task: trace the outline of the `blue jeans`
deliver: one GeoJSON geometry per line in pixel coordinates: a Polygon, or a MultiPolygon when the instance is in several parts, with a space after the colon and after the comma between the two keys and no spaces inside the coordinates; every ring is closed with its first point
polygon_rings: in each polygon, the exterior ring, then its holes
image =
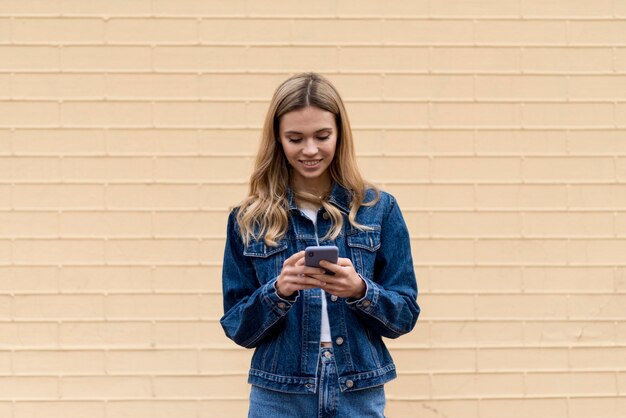
{"type": "Polygon", "coordinates": [[[318,366],[319,388],[317,395],[313,394],[298,394],[275,391],[252,385],[248,418],[285,418],[289,417],[300,418],[340,418],[344,417],[375,418],[384,418],[385,396],[383,385],[356,391],[341,393],[338,384],[338,378],[332,348],[321,348],[320,359],[318,366]]]}

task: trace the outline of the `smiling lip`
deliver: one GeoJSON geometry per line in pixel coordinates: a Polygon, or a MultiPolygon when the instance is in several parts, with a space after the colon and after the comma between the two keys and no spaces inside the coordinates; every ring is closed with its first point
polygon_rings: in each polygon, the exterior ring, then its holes
{"type": "Polygon", "coordinates": [[[301,164],[302,162],[304,166],[309,167],[314,167],[318,165],[322,160],[320,159],[316,160],[300,160],[301,164]]]}

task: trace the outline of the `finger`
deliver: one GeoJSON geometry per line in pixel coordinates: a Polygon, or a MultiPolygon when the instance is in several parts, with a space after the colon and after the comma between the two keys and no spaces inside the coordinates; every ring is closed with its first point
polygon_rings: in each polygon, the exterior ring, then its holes
{"type": "Polygon", "coordinates": [[[325,260],[320,260],[320,267],[324,267],[323,268],[336,274],[340,272],[341,270],[341,266],[337,265],[338,264],[331,263],[325,260]]]}
{"type": "Polygon", "coordinates": [[[348,258],[338,258],[338,260],[337,265],[342,266],[353,266],[353,265],[352,261],[348,258]]]}
{"type": "Polygon", "coordinates": [[[298,271],[306,275],[311,275],[309,276],[323,274],[325,273],[325,270],[321,268],[313,267],[305,267],[298,271]]]}

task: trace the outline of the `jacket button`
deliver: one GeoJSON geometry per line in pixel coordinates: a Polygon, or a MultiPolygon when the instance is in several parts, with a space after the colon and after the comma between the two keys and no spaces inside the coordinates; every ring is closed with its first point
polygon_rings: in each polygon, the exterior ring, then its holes
{"type": "Polygon", "coordinates": [[[334,302],[337,301],[338,297],[336,295],[332,295],[330,299],[334,302]]]}
{"type": "Polygon", "coordinates": [[[344,341],[345,340],[341,337],[338,337],[336,340],[336,344],[338,345],[342,345],[344,341]]]}
{"type": "Polygon", "coordinates": [[[347,380],[346,382],[346,386],[347,388],[351,388],[355,385],[354,384],[352,380],[347,380]]]}
{"type": "Polygon", "coordinates": [[[329,212],[324,212],[323,217],[323,219],[328,220],[330,217],[328,213],[329,212]]]}
{"type": "Polygon", "coordinates": [[[282,310],[284,310],[286,306],[285,303],[281,302],[280,302],[276,305],[282,310]]]}
{"type": "Polygon", "coordinates": [[[371,303],[369,300],[364,300],[362,304],[363,307],[369,307],[371,303]]]}

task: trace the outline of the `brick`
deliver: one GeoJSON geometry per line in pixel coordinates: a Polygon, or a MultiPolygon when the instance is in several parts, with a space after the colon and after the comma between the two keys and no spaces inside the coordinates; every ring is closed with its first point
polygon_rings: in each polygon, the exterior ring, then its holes
{"type": "Polygon", "coordinates": [[[0,101],[0,126],[11,127],[23,127],[47,125],[52,126],[58,125],[59,121],[59,107],[56,103],[38,102],[0,101]]]}
{"type": "Polygon", "coordinates": [[[13,134],[13,151],[17,154],[71,155],[76,154],[102,154],[106,150],[103,130],[77,129],[57,129],[23,129],[15,130],[13,134]]]}
{"type": "Polygon", "coordinates": [[[362,128],[366,126],[369,127],[412,127],[417,125],[425,126],[428,122],[428,105],[425,103],[383,103],[377,102],[371,103],[359,102],[346,104],[347,111],[350,116],[350,122],[352,126],[362,128]]]}
{"type": "MultiPolygon", "coordinates": [[[[193,102],[160,102],[153,105],[154,118],[154,125],[162,127],[199,126],[216,125],[234,125],[242,123],[242,115],[245,114],[245,103],[193,102]]],[[[148,110],[148,117],[150,113],[148,110]]]]}
{"type": "Polygon", "coordinates": [[[476,369],[476,351],[473,349],[439,349],[435,350],[429,349],[412,349],[393,350],[391,352],[398,370],[403,374],[424,372],[429,373],[446,372],[474,372],[476,369]]]}
{"type": "Polygon", "coordinates": [[[622,238],[626,236],[626,214],[622,213],[617,213],[615,216],[615,232],[616,236],[621,237],[623,237],[622,238]]]}
{"type": "Polygon", "coordinates": [[[59,179],[59,158],[15,157],[4,158],[0,157],[0,176],[4,179],[15,182],[59,179]]]}
{"type": "Polygon", "coordinates": [[[115,264],[141,264],[145,263],[153,265],[174,263],[179,264],[187,264],[197,262],[198,245],[195,240],[181,239],[161,239],[157,240],[143,239],[132,239],[124,240],[121,239],[113,241],[110,240],[104,243],[107,262],[115,264]]]}
{"type": "Polygon", "coordinates": [[[0,14],[9,16],[26,15],[58,15],[58,0],[5,0],[0,3],[0,14]]]}
{"type": "Polygon", "coordinates": [[[626,158],[621,158],[616,161],[616,166],[617,178],[621,180],[622,180],[626,179],[626,158]]]}
{"type": "Polygon", "coordinates": [[[476,199],[475,204],[482,209],[495,209],[514,208],[517,210],[528,208],[530,209],[545,208],[555,209],[554,208],[564,209],[567,204],[567,195],[568,189],[563,185],[478,185],[476,188],[476,199]]]}
{"type": "Polygon", "coordinates": [[[145,417],[164,418],[175,416],[179,418],[197,418],[197,400],[175,400],[151,399],[150,400],[106,401],[106,417],[127,418],[145,417]]]}
{"type": "Polygon", "coordinates": [[[63,398],[70,398],[74,400],[87,399],[91,400],[115,398],[119,399],[130,398],[147,398],[152,396],[150,377],[133,377],[129,376],[119,377],[110,376],[94,377],[76,377],[62,376],[59,380],[60,391],[63,398]]]}
{"type": "Polygon", "coordinates": [[[477,155],[499,155],[503,154],[528,155],[558,154],[567,155],[568,145],[567,133],[563,131],[551,130],[491,130],[481,130],[476,132],[475,147],[477,155]]]}
{"type": "Polygon", "coordinates": [[[108,43],[141,44],[161,44],[182,43],[187,44],[199,42],[197,20],[193,19],[130,19],[126,18],[122,19],[113,18],[106,21],[106,39],[108,43]]]}
{"type": "Polygon", "coordinates": [[[508,103],[433,103],[430,108],[429,120],[432,125],[436,127],[487,127],[518,126],[522,123],[521,116],[521,109],[518,104],[508,103]]]}
{"type": "Polygon", "coordinates": [[[119,347],[149,347],[152,341],[151,332],[151,326],[149,322],[130,321],[118,322],[86,321],[82,322],[65,321],[59,324],[59,343],[65,348],[71,348],[76,347],[93,349],[102,347],[108,349],[119,347]]]}
{"type": "MultiPolygon", "coordinates": [[[[406,130],[385,130],[379,133],[375,132],[381,137],[376,139],[377,145],[384,155],[413,155],[417,154],[424,155],[444,155],[464,153],[472,153],[474,148],[473,141],[473,134],[468,131],[448,130],[408,129],[406,130]]],[[[355,137],[358,142],[357,149],[359,151],[363,138],[363,133],[356,133],[355,137]]]]}
{"type": "Polygon", "coordinates": [[[559,44],[563,45],[567,43],[567,22],[556,20],[476,20],[474,23],[474,42],[481,45],[526,45],[559,44]]]}
{"type": "Polygon", "coordinates": [[[411,74],[390,74],[384,76],[383,83],[384,88],[383,92],[385,99],[407,99],[411,100],[422,99],[428,100],[433,99],[444,99],[469,100],[474,97],[474,82],[472,76],[462,75],[443,75],[439,74],[433,75],[411,74]]]}
{"type": "Polygon", "coordinates": [[[610,240],[612,239],[596,239],[592,240],[581,240],[571,241],[568,246],[568,250],[571,259],[587,264],[608,264],[619,263],[623,258],[623,251],[626,251],[626,240],[620,239],[610,240]]]}
{"type": "Polygon", "coordinates": [[[153,286],[155,292],[170,292],[174,291],[195,292],[221,292],[222,288],[221,281],[221,277],[222,271],[221,266],[177,266],[173,267],[161,267],[154,271],[153,286]]]}
{"type": "Polygon", "coordinates": [[[15,43],[60,43],[64,44],[73,43],[101,43],[104,39],[104,22],[100,19],[88,19],[48,18],[44,19],[26,18],[18,18],[13,20],[12,29],[12,38],[15,43]]]}
{"type": "Polygon", "coordinates": [[[475,315],[475,304],[474,297],[470,295],[443,295],[432,294],[428,295],[422,295],[420,302],[420,306],[424,314],[423,317],[427,320],[431,318],[440,320],[444,319],[448,320],[453,319],[472,319],[475,315]]]}
{"type": "MultiPolygon", "coordinates": [[[[288,33],[290,32],[289,40],[295,45],[308,44],[343,45],[376,44],[385,39],[383,36],[384,30],[384,24],[379,20],[375,20],[369,19],[365,20],[351,19],[347,20],[341,19],[304,19],[300,20],[294,20],[288,33]]],[[[277,31],[281,29],[280,25],[275,29],[271,29],[268,33],[277,33],[276,39],[285,39],[284,31],[282,35],[277,31]]]]}
{"type": "Polygon", "coordinates": [[[85,15],[93,15],[106,17],[111,16],[142,16],[149,17],[152,13],[150,0],[128,0],[121,3],[112,3],[106,0],[90,0],[88,3],[81,0],[60,0],[60,10],[64,16],[85,15]]]}
{"type": "Polygon", "coordinates": [[[0,45],[0,70],[7,71],[19,71],[50,70],[59,68],[59,48],[50,46],[26,46],[0,45]]]}
{"type": "Polygon", "coordinates": [[[157,180],[166,181],[200,181],[204,180],[213,181],[217,181],[238,182],[247,181],[252,171],[252,167],[253,161],[251,157],[214,157],[192,158],[173,158],[160,159],[155,162],[154,176],[157,180]]]}
{"type": "MultiPolygon", "coordinates": [[[[451,400],[422,400],[400,399],[387,399],[385,414],[390,417],[409,417],[432,418],[439,418],[443,416],[452,417],[477,418],[481,417],[478,412],[478,401],[474,400],[461,400],[457,399],[451,400]]],[[[420,398],[423,396],[415,396],[420,398]]]]}
{"type": "MultiPolygon", "coordinates": [[[[56,236],[58,232],[57,219],[57,215],[53,213],[31,212],[19,211],[21,212],[14,211],[4,214],[0,219],[1,231],[0,236],[9,238],[28,237],[33,235],[35,230],[39,236],[56,236]]],[[[0,159],[0,164],[3,164],[2,159],[0,159]]]]}
{"type": "Polygon", "coordinates": [[[443,267],[429,267],[429,290],[433,292],[461,292],[465,293],[490,292],[518,292],[521,287],[522,279],[522,272],[519,268],[496,267],[452,267],[447,266],[443,267]]]}
{"type": "Polygon", "coordinates": [[[432,213],[430,220],[431,229],[430,233],[439,237],[464,237],[487,236],[520,236],[522,231],[522,218],[519,214],[511,213],[487,212],[444,212],[440,213],[432,213]]]}
{"type": "Polygon", "coordinates": [[[429,162],[426,158],[416,157],[411,158],[405,157],[396,157],[392,158],[378,157],[359,157],[358,162],[359,166],[364,176],[369,179],[376,182],[395,181],[408,181],[421,179],[424,180],[429,177],[429,162]],[[388,175],[392,172],[396,173],[392,176],[388,175]]]}
{"type": "Polygon", "coordinates": [[[466,2],[462,0],[440,0],[434,3],[430,2],[430,16],[441,16],[468,17],[472,16],[479,17],[501,17],[510,16],[517,17],[520,13],[520,5],[515,0],[506,0],[495,3],[487,0],[477,0],[470,2],[466,2]]]}
{"type": "Polygon", "coordinates": [[[58,215],[59,233],[62,237],[117,237],[140,236],[147,236],[152,234],[152,221],[150,213],[124,212],[66,212],[58,215]]]}
{"type": "Polygon", "coordinates": [[[466,397],[472,398],[495,397],[510,397],[524,392],[524,376],[520,373],[491,373],[469,374],[436,374],[432,376],[432,389],[433,397],[438,398],[443,397],[447,398],[466,397]]]}
{"type": "Polygon", "coordinates": [[[154,235],[161,237],[194,237],[222,235],[224,234],[228,213],[224,211],[220,213],[212,212],[187,212],[155,213],[153,217],[154,221],[154,235]]]}
{"type": "Polygon", "coordinates": [[[167,318],[172,319],[193,318],[197,318],[199,314],[198,300],[195,295],[183,295],[179,294],[163,295],[108,295],[105,302],[106,306],[105,310],[107,319],[146,319],[167,318]]]}
{"type": "Polygon", "coordinates": [[[525,0],[521,5],[522,16],[527,17],[557,17],[561,18],[570,17],[582,17],[586,18],[595,17],[613,17],[613,12],[612,2],[609,0],[602,0],[592,3],[582,0],[555,0],[551,1],[531,0],[525,0]]]}
{"type": "Polygon", "coordinates": [[[614,287],[614,274],[612,268],[594,267],[587,268],[573,267],[524,267],[523,290],[536,293],[546,292],[589,293],[600,292],[604,293],[613,291],[614,287]]]}
{"type": "Polygon", "coordinates": [[[589,398],[571,398],[568,400],[570,407],[570,413],[568,417],[575,418],[585,418],[591,416],[620,416],[626,408],[626,398],[622,397],[591,397],[589,398]]]}
{"type": "Polygon", "coordinates": [[[60,184],[56,185],[52,184],[41,185],[41,184],[24,184],[13,186],[12,205],[15,209],[49,208],[56,208],[65,210],[76,209],[86,209],[103,208],[104,202],[104,187],[96,185],[84,185],[74,184],[70,185],[60,184]]]}
{"type": "MultiPolygon", "coordinates": [[[[248,414],[249,403],[247,398],[243,399],[224,398],[224,399],[197,402],[198,414],[197,418],[213,418],[216,414],[220,415],[245,416],[248,414]]],[[[163,417],[167,418],[167,416],[163,417]]]]}
{"type": "Polygon", "coordinates": [[[195,155],[198,151],[198,134],[195,130],[177,129],[113,129],[106,131],[106,148],[111,154],[118,155],[163,155],[188,154],[195,155]]]}
{"type": "Polygon", "coordinates": [[[210,350],[203,350],[199,352],[199,369],[200,373],[220,374],[238,373],[247,373],[250,366],[250,362],[252,351],[250,350],[239,349],[231,350],[218,350],[212,349],[210,350]]]}
{"type": "Polygon", "coordinates": [[[608,21],[604,20],[592,21],[587,20],[583,21],[577,21],[575,20],[568,23],[568,36],[570,44],[581,45],[597,45],[601,46],[614,45],[620,46],[623,45],[623,41],[626,37],[626,28],[621,21],[608,21]]]}
{"type": "Polygon", "coordinates": [[[232,397],[242,398],[248,396],[249,392],[249,386],[246,382],[247,378],[243,374],[239,375],[194,376],[168,377],[164,377],[158,376],[154,378],[154,396],[158,398],[187,398],[191,397],[195,398],[206,397],[208,393],[215,398],[234,398],[232,397]]]}
{"type": "Polygon", "coordinates": [[[254,17],[259,16],[290,16],[294,15],[317,16],[321,15],[323,16],[334,15],[335,11],[335,2],[331,0],[321,0],[315,4],[295,4],[288,0],[261,0],[246,4],[246,14],[254,17]]]}
{"type": "MultiPolygon", "coordinates": [[[[12,353],[9,351],[0,351],[0,372],[4,375],[12,374],[12,353]]],[[[0,413],[2,410],[1,405],[0,407],[0,413]]]]}
{"type": "Polygon", "coordinates": [[[107,352],[106,363],[106,369],[109,374],[139,375],[150,374],[192,374],[198,372],[198,357],[196,352],[192,350],[155,350],[111,350],[107,352]]]}
{"type": "Polygon", "coordinates": [[[3,416],[9,417],[13,417],[12,413],[13,407],[12,409],[13,402],[5,401],[7,402],[1,402],[0,400],[0,415],[3,416]]]}
{"type": "Polygon", "coordinates": [[[105,255],[103,243],[95,240],[71,240],[25,239],[13,242],[13,261],[17,264],[59,264],[68,263],[72,264],[89,263],[101,263],[104,259],[105,255]]]}
{"type": "Polygon", "coordinates": [[[528,47],[521,50],[522,62],[522,70],[531,72],[572,73],[604,72],[613,71],[613,60],[611,48],[586,48],[582,47],[572,48],[540,48],[528,47]]]}
{"type": "Polygon", "coordinates": [[[244,16],[246,13],[246,2],[233,2],[225,3],[219,0],[152,0],[152,10],[155,15],[164,16],[178,16],[182,15],[199,16],[210,16],[239,15],[244,16]]]}
{"type": "Polygon", "coordinates": [[[609,294],[605,295],[573,295],[569,296],[569,316],[573,319],[585,320],[596,319],[622,319],[626,317],[626,294],[609,294]]]}
{"type": "MultiPolygon", "coordinates": [[[[11,154],[12,142],[12,138],[15,132],[8,129],[0,129],[0,154],[7,155],[11,154]]],[[[0,77],[0,80],[2,80],[2,77],[0,77]]],[[[8,78],[4,78],[5,81],[8,78]]],[[[4,87],[7,88],[7,86],[4,87]]]]}
{"type": "Polygon", "coordinates": [[[186,74],[108,74],[106,78],[106,86],[104,90],[108,99],[127,99],[131,100],[141,98],[194,98],[198,97],[198,76],[186,74]]]}
{"type": "Polygon", "coordinates": [[[613,181],[616,176],[615,170],[611,158],[605,157],[584,158],[582,157],[552,158],[538,158],[530,157],[524,159],[522,163],[523,167],[524,179],[530,181],[542,181],[563,182],[580,181],[584,182],[595,181],[599,182],[604,181],[613,181]]]}
{"type": "Polygon", "coordinates": [[[201,318],[206,318],[218,320],[222,317],[224,313],[223,306],[223,299],[221,294],[210,294],[206,295],[199,295],[199,310],[201,318]]]}
{"type": "MultiPolygon", "coordinates": [[[[250,99],[256,99],[263,100],[265,109],[267,109],[269,103],[268,101],[272,96],[275,89],[288,77],[283,74],[249,73],[237,74],[226,74],[213,73],[209,74],[198,74],[198,87],[194,96],[207,97],[237,99],[247,100],[250,99]]],[[[231,135],[231,130],[227,131],[215,132],[224,135],[231,135]]],[[[257,124],[262,123],[263,119],[258,119],[257,124]]],[[[334,80],[338,80],[335,76],[334,80]]]]}
{"type": "Polygon", "coordinates": [[[573,372],[567,373],[529,373],[525,375],[525,385],[527,395],[536,396],[561,396],[564,394],[584,396],[599,395],[608,396],[617,394],[616,383],[614,373],[577,373],[573,372]]]}
{"type": "Polygon", "coordinates": [[[421,212],[403,211],[403,216],[407,226],[410,235],[415,237],[420,236],[424,237],[430,235],[429,229],[430,215],[427,213],[421,212]]]}
{"type": "Polygon", "coordinates": [[[179,184],[175,185],[160,184],[150,185],[121,185],[107,185],[105,197],[108,209],[164,209],[197,207],[199,202],[198,199],[198,187],[193,185],[183,185],[179,184]]]}
{"type": "Polygon", "coordinates": [[[218,209],[220,210],[229,209],[237,204],[247,196],[247,185],[244,185],[243,182],[239,182],[231,185],[207,184],[201,185],[198,193],[199,201],[198,206],[204,209],[218,209]]]}
{"type": "Polygon", "coordinates": [[[402,208],[466,208],[473,207],[474,198],[472,186],[460,185],[447,185],[443,184],[433,185],[401,184],[384,184],[383,189],[389,192],[396,197],[402,208]]]}
{"type": "Polygon", "coordinates": [[[386,43],[401,44],[423,44],[427,45],[452,44],[462,44],[471,42],[473,35],[473,24],[471,21],[453,20],[404,20],[386,19],[381,22],[381,34],[376,34],[379,40],[382,36],[382,41],[386,43]]]}
{"type": "Polygon", "coordinates": [[[441,157],[432,159],[432,165],[431,178],[436,181],[460,182],[517,181],[521,178],[521,163],[519,158],[490,158],[441,157]]]}
{"type": "Polygon", "coordinates": [[[523,324],[525,345],[559,345],[563,346],[576,345],[585,345],[602,343],[604,341],[615,339],[615,330],[612,322],[596,320],[591,317],[589,321],[572,320],[564,321],[544,320],[528,321],[523,324]]]}
{"type": "Polygon", "coordinates": [[[480,240],[476,242],[475,249],[475,261],[480,264],[485,263],[502,263],[515,265],[524,264],[538,264],[542,265],[549,264],[562,264],[567,262],[569,250],[567,240],[548,239],[544,240],[536,239],[512,240],[504,239],[496,239],[494,240],[480,240]]]}
{"type": "Polygon", "coordinates": [[[613,156],[617,154],[621,154],[626,153],[626,142],[623,141],[624,135],[624,131],[618,130],[585,130],[583,131],[573,130],[568,132],[568,147],[572,155],[608,155],[613,156]]]}
{"type": "Polygon", "coordinates": [[[371,16],[375,17],[388,16],[421,16],[423,17],[428,16],[429,4],[427,0],[417,0],[409,2],[390,2],[386,3],[374,2],[364,2],[356,0],[338,0],[336,3],[336,13],[341,16],[371,16]]]}
{"type": "Polygon", "coordinates": [[[597,347],[591,348],[575,347],[570,350],[569,357],[570,368],[573,370],[608,371],[623,370],[626,366],[626,348],[622,347],[597,347]]]}
{"type": "Polygon", "coordinates": [[[217,320],[213,321],[206,321],[184,320],[180,320],[159,321],[155,321],[154,326],[154,345],[161,346],[175,347],[182,346],[187,347],[191,345],[205,347],[218,347],[222,348],[229,347],[235,347],[235,344],[226,338],[220,324],[217,320]]]}
{"type": "Polygon", "coordinates": [[[531,127],[553,127],[557,126],[561,129],[566,126],[578,127],[595,126],[602,126],[613,125],[614,121],[613,112],[613,105],[609,104],[584,104],[580,103],[556,104],[529,103],[522,106],[522,122],[524,126],[531,127]]]}
{"type": "MultiPolygon", "coordinates": [[[[6,322],[0,324],[0,347],[5,348],[25,348],[49,346],[58,344],[59,341],[56,323],[44,322],[6,322]]],[[[6,317],[14,318],[15,315],[12,313],[6,317]]]]}
{"type": "MultiPolygon", "coordinates": [[[[526,75],[478,75],[475,79],[475,97],[480,100],[544,100],[548,99],[557,100],[561,100],[568,95],[568,79],[562,76],[526,75]]],[[[508,145],[516,146],[513,143],[508,145]]]]}
{"type": "Polygon", "coordinates": [[[60,49],[60,65],[63,70],[96,70],[101,72],[109,70],[118,71],[127,71],[152,70],[152,55],[150,47],[144,46],[112,46],[102,45],[100,46],[67,46],[60,49]]]}
{"type": "Polygon", "coordinates": [[[573,209],[582,208],[595,208],[603,210],[607,208],[617,208],[626,206],[626,186],[619,184],[596,184],[590,185],[576,184],[568,186],[568,206],[573,209]]]}
{"type": "MultiPolygon", "coordinates": [[[[426,70],[428,63],[428,48],[424,47],[404,46],[343,46],[339,49],[337,60],[338,68],[347,71],[351,71],[367,69],[367,71],[387,71],[391,68],[389,63],[393,63],[393,67],[395,71],[407,71],[426,70]]],[[[333,57],[327,57],[329,64],[335,61],[330,61],[333,57]]],[[[330,70],[335,69],[332,67],[326,67],[330,70]]]]}
{"type": "Polygon", "coordinates": [[[7,376],[0,376],[0,399],[5,400],[19,401],[20,400],[35,399],[39,400],[46,399],[57,399],[58,395],[58,383],[56,377],[45,377],[7,376]]]}
{"type": "Polygon", "coordinates": [[[11,259],[12,255],[12,242],[8,240],[2,240],[4,241],[0,241],[0,258],[4,260],[8,260],[11,259]]]}
{"type": "Polygon", "coordinates": [[[160,71],[171,70],[200,71],[208,71],[241,68],[242,64],[246,62],[246,47],[224,46],[195,46],[191,47],[187,46],[158,46],[154,48],[153,54],[154,69],[160,71]]]}
{"type": "Polygon", "coordinates": [[[57,399],[53,401],[42,401],[38,400],[17,402],[14,406],[14,413],[13,418],[35,418],[43,416],[51,418],[82,418],[88,416],[91,418],[105,418],[104,402],[95,401],[66,401],[57,399]]]}
{"type": "Polygon", "coordinates": [[[615,119],[616,123],[614,123],[620,127],[622,127],[626,126],[626,105],[622,104],[623,103],[619,103],[615,105],[615,119]]]}
{"type": "Polygon", "coordinates": [[[134,126],[144,126],[153,124],[151,106],[149,103],[139,102],[77,102],[66,102],[61,104],[61,124],[65,127],[69,126],[76,127],[110,127],[119,126],[123,127],[134,126]]]}
{"type": "MultiPolygon", "coordinates": [[[[215,44],[263,44],[267,43],[278,44],[284,44],[291,38],[292,24],[292,20],[280,19],[254,19],[250,18],[242,19],[234,19],[223,18],[219,19],[204,19],[199,22],[199,42],[215,44]]],[[[234,74],[224,75],[222,76],[230,79],[234,74]]],[[[305,23],[306,19],[298,22],[298,24],[305,23]]]]}
{"type": "Polygon", "coordinates": [[[497,294],[492,295],[487,294],[483,295],[479,295],[476,300],[476,316],[480,319],[488,319],[494,317],[501,319],[514,319],[531,318],[538,319],[547,317],[550,318],[563,318],[567,317],[568,311],[568,302],[566,296],[554,295],[519,295],[511,294],[509,295],[497,294]]]}
{"type": "Polygon", "coordinates": [[[473,243],[469,240],[454,240],[450,239],[432,240],[424,240],[412,239],[411,246],[412,247],[413,259],[416,264],[425,263],[453,263],[465,264],[474,262],[473,249],[473,243]],[[453,253],[454,257],[450,258],[453,253]]]}
{"type": "Polygon", "coordinates": [[[61,160],[61,170],[63,179],[67,181],[80,182],[87,182],[128,181],[143,182],[151,180],[153,176],[153,160],[150,158],[111,157],[103,158],[91,158],[69,157],[61,160]]]}
{"type": "Polygon", "coordinates": [[[83,267],[79,266],[61,268],[59,276],[59,286],[63,291],[68,293],[77,292],[96,292],[100,293],[113,292],[150,292],[152,287],[151,270],[149,267],[140,267],[122,266],[118,267],[108,266],[87,266],[83,267]]]}
{"type": "Polygon", "coordinates": [[[15,351],[13,354],[13,370],[15,374],[21,375],[36,374],[34,375],[57,374],[102,374],[105,370],[105,356],[103,351],[81,351],[56,350],[52,351],[15,351]]]}
{"type": "Polygon", "coordinates": [[[413,374],[401,373],[396,379],[389,382],[384,387],[386,398],[396,399],[400,398],[404,399],[409,398],[429,398],[428,394],[430,391],[430,377],[426,374],[413,374]]]}
{"type": "Polygon", "coordinates": [[[480,418],[498,418],[502,416],[503,411],[507,411],[507,417],[512,418],[525,418],[529,416],[560,418],[567,418],[571,416],[568,414],[567,399],[550,399],[526,398],[520,399],[481,399],[479,404],[480,418]]]}
{"type": "Polygon", "coordinates": [[[102,318],[104,313],[103,300],[102,296],[92,295],[18,295],[14,297],[14,319],[43,319],[47,320],[78,319],[85,319],[102,318]]]}
{"type": "Polygon", "coordinates": [[[554,236],[563,237],[567,236],[572,237],[604,237],[613,235],[613,215],[609,213],[569,212],[534,212],[530,213],[525,213],[523,217],[524,227],[524,235],[534,237],[545,237],[554,236]]]}
{"type": "MultiPolygon", "coordinates": [[[[379,100],[383,95],[383,87],[384,79],[383,75],[374,73],[370,74],[365,74],[351,73],[345,74],[339,73],[337,74],[328,74],[327,77],[333,84],[338,91],[345,102],[359,101],[363,99],[374,99],[379,100]]],[[[263,96],[263,98],[271,97],[271,93],[283,80],[278,80],[267,95],[263,96]]]]}
{"type": "Polygon", "coordinates": [[[521,65],[521,54],[518,48],[506,48],[464,47],[432,47],[428,59],[428,70],[438,72],[480,73],[483,72],[519,72],[521,65]]]}
{"type": "Polygon", "coordinates": [[[477,372],[521,372],[530,370],[535,371],[560,371],[567,370],[571,367],[568,362],[568,348],[528,348],[512,347],[510,348],[482,348],[477,351],[477,372]]]}
{"type": "Polygon", "coordinates": [[[48,267],[12,267],[0,267],[0,291],[11,293],[54,292],[58,291],[58,279],[56,269],[48,267]]]}

